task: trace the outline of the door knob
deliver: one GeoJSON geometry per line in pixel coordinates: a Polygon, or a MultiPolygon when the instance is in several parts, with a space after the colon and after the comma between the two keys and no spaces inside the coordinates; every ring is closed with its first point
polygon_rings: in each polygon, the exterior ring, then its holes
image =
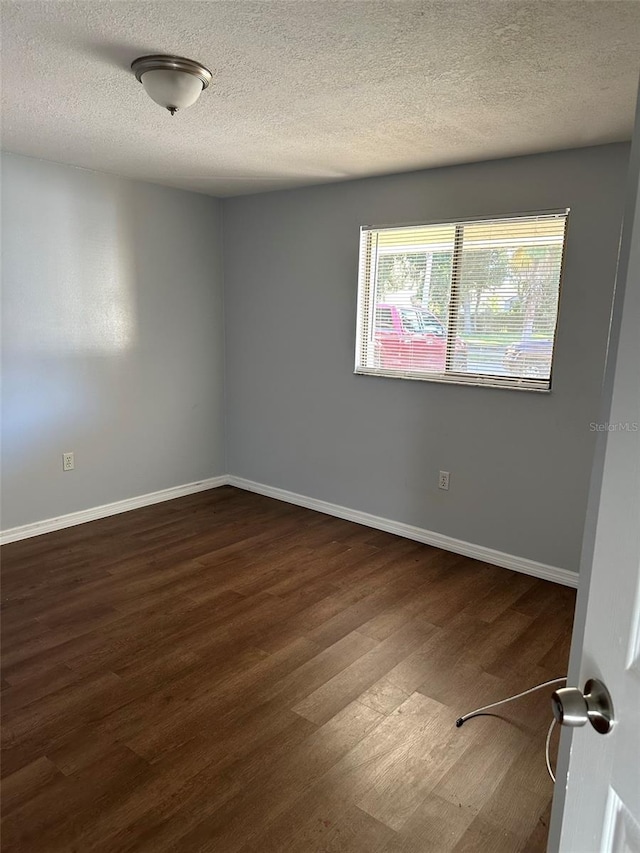
{"type": "Polygon", "coordinates": [[[552,694],[551,700],[554,717],[562,726],[579,727],[589,722],[598,733],[605,734],[612,729],[614,722],[613,704],[609,692],[604,684],[596,679],[589,679],[585,685],[584,692],[576,687],[567,687],[559,689],[552,694]]]}

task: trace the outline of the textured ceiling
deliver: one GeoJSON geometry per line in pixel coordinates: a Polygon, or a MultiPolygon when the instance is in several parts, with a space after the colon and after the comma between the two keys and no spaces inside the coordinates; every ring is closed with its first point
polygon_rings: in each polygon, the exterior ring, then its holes
{"type": "Polygon", "coordinates": [[[629,139],[640,64],[640,3],[635,0],[398,0],[330,0],[198,2],[66,2],[2,2],[3,148],[23,154],[217,195],[227,195],[629,139]],[[177,53],[200,61],[212,69],[215,78],[196,105],[173,118],[150,100],[128,67],[141,53],[177,53]]]}

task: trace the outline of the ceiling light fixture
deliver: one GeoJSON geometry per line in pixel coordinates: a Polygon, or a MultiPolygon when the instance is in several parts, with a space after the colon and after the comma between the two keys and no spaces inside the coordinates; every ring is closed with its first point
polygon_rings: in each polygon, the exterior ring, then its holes
{"type": "Polygon", "coordinates": [[[211,83],[212,75],[208,69],[199,63],[186,58],[168,55],[147,55],[134,60],[131,67],[136,77],[152,100],[164,107],[173,115],[179,110],[187,108],[196,102],[200,94],[211,83]]]}

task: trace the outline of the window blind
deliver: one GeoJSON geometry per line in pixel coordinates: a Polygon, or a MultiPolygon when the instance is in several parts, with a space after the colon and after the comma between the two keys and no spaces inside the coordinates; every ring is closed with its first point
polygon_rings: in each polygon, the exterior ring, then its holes
{"type": "Polygon", "coordinates": [[[361,229],[356,367],[357,373],[542,390],[550,388],[568,210],[547,213],[436,224],[361,229]]]}

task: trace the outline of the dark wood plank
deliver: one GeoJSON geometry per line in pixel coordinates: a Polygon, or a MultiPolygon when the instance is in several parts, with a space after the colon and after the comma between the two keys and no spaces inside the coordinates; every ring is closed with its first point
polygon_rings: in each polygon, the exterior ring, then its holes
{"type": "Polygon", "coordinates": [[[544,738],[549,719],[549,692],[541,692],[455,729],[458,715],[566,671],[574,597],[571,590],[294,506],[225,487],[4,546],[2,554],[3,852],[45,851],[272,853],[383,853],[542,852],[545,847],[552,787],[544,766],[544,738]]]}

